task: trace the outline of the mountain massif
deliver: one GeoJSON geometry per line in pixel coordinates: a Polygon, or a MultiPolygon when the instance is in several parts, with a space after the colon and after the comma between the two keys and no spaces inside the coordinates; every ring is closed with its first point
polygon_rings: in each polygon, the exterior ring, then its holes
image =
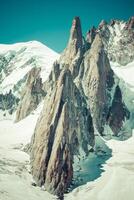
{"type": "Polygon", "coordinates": [[[134,61],[134,16],[127,22],[117,20],[113,20],[109,23],[102,21],[97,28],[93,27],[89,30],[85,38],[83,36],[79,17],[75,17],[73,21],[67,46],[60,56],[49,49],[44,50],[41,44],[34,42],[35,47],[35,55],[29,53],[29,49],[33,44],[29,43],[16,50],[5,50],[5,53],[0,54],[0,71],[1,81],[0,86],[1,90],[0,99],[0,108],[5,116],[9,111],[9,114],[15,114],[15,122],[22,120],[35,110],[42,101],[43,103],[43,109],[37,121],[35,129],[30,144],[31,172],[37,185],[45,187],[47,191],[60,197],[69,189],[73,179],[74,172],[75,156],[81,159],[83,156],[88,157],[89,153],[94,151],[97,136],[102,137],[104,140],[113,138],[117,138],[121,140],[125,139],[131,136],[131,131],[134,127],[134,110],[132,103],[134,95],[128,84],[124,82],[121,78],[116,75],[115,65],[122,67],[134,61]],[[37,56],[36,52],[42,48],[42,54],[46,54],[46,58],[48,59],[49,63],[44,63],[41,56],[37,56]],[[49,58],[46,53],[48,51],[49,58]],[[16,81],[13,77],[17,77],[16,81]]]}

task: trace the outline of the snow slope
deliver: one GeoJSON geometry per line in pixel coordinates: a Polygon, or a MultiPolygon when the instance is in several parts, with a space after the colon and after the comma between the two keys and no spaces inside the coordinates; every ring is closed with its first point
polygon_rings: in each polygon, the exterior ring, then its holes
{"type": "MultiPolygon", "coordinates": [[[[33,181],[31,176],[29,173],[30,169],[29,164],[29,155],[22,151],[25,144],[29,143],[33,133],[36,122],[39,115],[42,109],[43,103],[41,103],[37,110],[30,115],[19,123],[15,124],[10,120],[6,120],[0,121],[0,200],[45,200],[53,200],[57,198],[51,195],[42,188],[32,186],[31,184],[33,181]]],[[[65,200],[87,200],[91,199],[96,200],[126,200],[126,196],[129,200],[133,200],[134,192],[133,188],[134,178],[134,134],[131,138],[125,141],[121,141],[111,140],[105,143],[107,146],[112,149],[112,157],[103,165],[102,170],[103,172],[99,178],[75,189],[70,193],[65,195],[65,200]]],[[[93,164],[98,165],[98,162],[93,164]]]]}
{"type": "Polygon", "coordinates": [[[20,43],[9,45],[0,45],[0,74],[1,78],[0,91],[3,93],[9,92],[10,89],[13,89],[14,85],[24,78],[25,75],[29,72],[31,68],[36,67],[40,67],[41,69],[41,76],[44,82],[47,78],[51,70],[53,62],[57,59],[59,58],[59,54],[58,54],[41,43],[36,41],[29,41],[31,42],[20,43]]]}
{"type": "Polygon", "coordinates": [[[87,200],[91,199],[96,200],[126,200],[126,198],[130,200],[133,200],[134,194],[134,187],[133,189],[134,183],[134,135],[133,133],[133,137],[127,140],[122,142],[122,141],[111,140],[107,142],[107,144],[112,150],[112,156],[103,167],[103,168],[105,172],[102,173],[101,177],[97,179],[93,182],[90,182],[85,185],[75,189],[73,192],[66,196],[65,200],[82,200],[80,199],[87,200]]]}
{"type": "Polygon", "coordinates": [[[113,69],[116,75],[126,83],[128,84],[130,89],[133,91],[134,91],[134,75],[133,77],[134,73],[134,61],[130,63],[125,66],[121,66],[117,63],[111,62],[112,69],[113,69]]]}
{"type": "MultiPolygon", "coordinates": [[[[0,112],[0,200],[21,200],[25,199],[30,200],[44,200],[44,195],[46,200],[50,200],[54,198],[53,196],[46,192],[42,189],[31,185],[33,181],[30,174],[30,170],[29,155],[23,151],[25,145],[30,142],[40,111],[42,110],[43,102],[39,106],[37,110],[32,113],[26,118],[17,124],[13,123],[13,117],[8,116],[4,116],[2,110],[0,112]]],[[[27,73],[34,67],[41,67],[41,76],[44,82],[47,78],[52,68],[52,65],[55,60],[59,58],[59,54],[55,52],[39,42],[35,41],[30,42],[13,44],[14,45],[0,45],[0,93],[4,94],[9,92],[10,89],[12,89],[13,93],[18,96],[19,92],[21,92],[23,84],[25,83],[27,73]],[[17,94],[13,87],[17,86],[18,87],[17,94]]]]}
{"type": "Polygon", "coordinates": [[[0,121],[0,200],[44,200],[44,196],[46,200],[50,200],[54,199],[54,196],[50,195],[49,193],[38,187],[35,187],[31,185],[33,181],[31,176],[29,172],[30,171],[29,160],[29,155],[22,151],[23,147],[29,142],[30,142],[38,116],[39,116],[43,104],[41,104],[36,111],[34,111],[31,115],[20,122],[16,124],[15,124],[10,120],[6,120],[0,121]]]}

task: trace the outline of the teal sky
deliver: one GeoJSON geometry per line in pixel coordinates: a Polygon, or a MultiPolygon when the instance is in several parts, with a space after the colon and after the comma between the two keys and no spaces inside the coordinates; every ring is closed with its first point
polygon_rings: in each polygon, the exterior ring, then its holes
{"type": "Polygon", "coordinates": [[[65,47],[69,36],[69,32],[73,17],[76,16],[80,16],[82,24],[83,32],[84,35],[89,28],[93,25],[97,26],[102,19],[109,21],[111,19],[120,19],[127,20],[130,16],[134,15],[134,0],[56,0],[0,0],[0,43],[13,43],[26,41],[33,40],[37,40],[42,42],[51,48],[60,53],[65,47]]]}

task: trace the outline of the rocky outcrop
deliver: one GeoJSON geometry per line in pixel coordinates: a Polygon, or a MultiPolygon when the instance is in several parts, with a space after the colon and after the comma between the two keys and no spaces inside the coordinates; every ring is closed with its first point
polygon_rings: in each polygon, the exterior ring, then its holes
{"type": "Polygon", "coordinates": [[[41,101],[43,96],[44,98],[45,94],[45,93],[42,88],[43,87],[42,80],[40,77],[40,68],[33,68],[29,73],[27,77],[26,84],[24,87],[24,88],[21,95],[21,100],[16,113],[16,119],[15,121],[17,122],[21,120],[27,116],[34,110],[35,110],[37,106],[41,101]]]}
{"type": "Polygon", "coordinates": [[[19,98],[16,97],[12,92],[12,90],[10,90],[9,93],[4,94],[0,94],[0,110],[4,111],[6,115],[6,111],[8,111],[9,114],[11,114],[15,111],[17,107],[19,102],[19,98]]]}
{"type": "Polygon", "coordinates": [[[31,158],[32,168],[32,173],[35,179],[40,186],[45,184],[45,188],[50,192],[55,194],[60,195],[66,191],[70,184],[72,180],[73,176],[73,156],[79,154],[80,148],[88,155],[90,148],[88,148],[88,145],[93,146],[94,142],[94,138],[92,120],[89,110],[87,108],[86,102],[73,82],[73,79],[70,71],[68,69],[62,71],[59,77],[58,81],[55,85],[53,91],[44,104],[44,107],[41,115],[37,123],[32,141],[32,154],[31,158]]]}

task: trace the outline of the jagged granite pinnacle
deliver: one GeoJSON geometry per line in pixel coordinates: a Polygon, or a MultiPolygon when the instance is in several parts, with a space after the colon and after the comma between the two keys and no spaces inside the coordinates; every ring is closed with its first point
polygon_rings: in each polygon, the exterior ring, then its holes
{"type": "Polygon", "coordinates": [[[96,28],[93,26],[88,32],[86,37],[86,41],[90,44],[92,44],[93,41],[95,37],[96,33],[96,28]]]}
{"type": "Polygon", "coordinates": [[[83,43],[82,42],[82,32],[80,19],[79,17],[75,17],[73,20],[72,24],[72,28],[71,28],[69,41],[68,46],[71,45],[75,45],[76,47],[76,54],[79,48],[82,48],[83,43]]]}
{"type": "Polygon", "coordinates": [[[70,32],[70,35],[67,47],[66,48],[62,54],[60,59],[62,63],[62,61],[67,64],[71,64],[71,63],[75,57],[81,50],[83,46],[82,31],[81,26],[80,19],[79,17],[75,17],[73,20],[72,25],[70,32]]]}
{"type": "Polygon", "coordinates": [[[21,100],[17,109],[16,115],[16,119],[15,121],[17,122],[23,119],[27,116],[34,110],[36,109],[38,105],[41,101],[44,96],[45,96],[45,92],[43,90],[43,86],[42,79],[40,77],[40,73],[41,69],[39,68],[32,68],[29,72],[27,76],[26,84],[23,90],[22,91],[21,96],[21,100]]]}
{"type": "Polygon", "coordinates": [[[78,155],[81,148],[88,155],[89,151],[88,146],[94,146],[94,134],[92,120],[89,109],[87,109],[87,105],[85,99],[81,95],[78,89],[75,85],[70,70],[64,69],[60,74],[57,83],[55,83],[54,88],[50,94],[49,93],[46,99],[45,98],[44,107],[42,113],[37,123],[32,141],[31,164],[32,162],[32,173],[36,181],[40,186],[45,185],[46,190],[54,194],[60,195],[66,192],[72,180],[73,176],[73,159],[74,155],[78,155]]]}

